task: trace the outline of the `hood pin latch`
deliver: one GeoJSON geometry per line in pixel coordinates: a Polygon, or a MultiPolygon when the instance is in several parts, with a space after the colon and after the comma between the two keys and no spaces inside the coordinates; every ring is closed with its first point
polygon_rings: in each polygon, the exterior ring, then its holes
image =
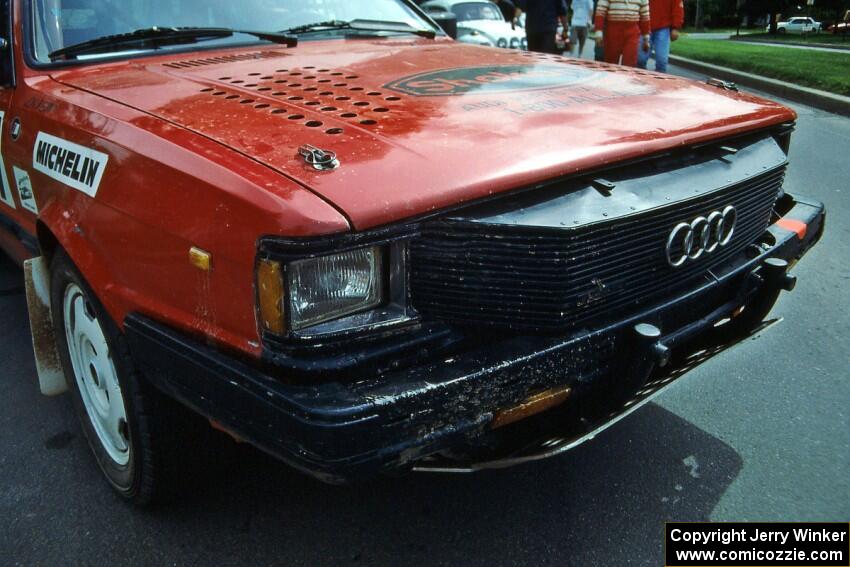
{"type": "Polygon", "coordinates": [[[341,165],[334,152],[325,151],[310,145],[304,145],[299,148],[299,155],[315,169],[321,171],[335,170],[341,165]]]}

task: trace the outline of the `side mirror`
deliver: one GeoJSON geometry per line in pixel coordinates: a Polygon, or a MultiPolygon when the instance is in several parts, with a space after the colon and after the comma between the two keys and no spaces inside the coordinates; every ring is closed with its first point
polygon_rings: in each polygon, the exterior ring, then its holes
{"type": "Polygon", "coordinates": [[[439,12],[429,12],[428,15],[442,28],[444,32],[452,38],[457,40],[457,17],[454,13],[447,11],[443,11],[439,12]]]}

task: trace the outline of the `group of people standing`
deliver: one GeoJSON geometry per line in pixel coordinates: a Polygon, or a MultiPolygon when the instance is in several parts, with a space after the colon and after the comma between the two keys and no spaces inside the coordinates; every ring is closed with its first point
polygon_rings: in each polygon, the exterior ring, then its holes
{"type": "Polygon", "coordinates": [[[671,43],[677,39],[684,20],[683,0],[597,0],[594,8],[594,0],[570,0],[572,16],[568,22],[567,0],[493,0],[508,20],[515,25],[519,17],[525,12],[526,18],[525,27],[530,51],[556,53],[556,35],[559,21],[562,25],[565,35],[569,29],[570,42],[579,57],[582,53],[591,30],[595,30],[594,36],[597,46],[602,45],[605,62],[645,68],[650,57],[655,58],[655,70],[666,73],[671,43]]]}

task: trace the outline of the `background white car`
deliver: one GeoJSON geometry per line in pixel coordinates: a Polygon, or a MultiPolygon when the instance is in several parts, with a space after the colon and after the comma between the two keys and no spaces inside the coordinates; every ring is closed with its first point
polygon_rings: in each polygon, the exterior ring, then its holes
{"type": "Polygon", "coordinates": [[[427,13],[452,12],[457,18],[458,35],[457,40],[466,43],[504,48],[527,50],[527,41],[524,30],[519,27],[513,30],[510,23],[506,21],[498,7],[493,3],[487,0],[430,0],[421,4],[420,8],[427,13]]]}
{"type": "MultiPolygon", "coordinates": [[[[805,33],[819,33],[821,30],[821,23],[816,21],[812,18],[808,17],[792,17],[789,20],[777,23],[777,33],[796,33],[800,34],[805,33]]],[[[766,31],[770,31],[768,26],[766,31]]]]}

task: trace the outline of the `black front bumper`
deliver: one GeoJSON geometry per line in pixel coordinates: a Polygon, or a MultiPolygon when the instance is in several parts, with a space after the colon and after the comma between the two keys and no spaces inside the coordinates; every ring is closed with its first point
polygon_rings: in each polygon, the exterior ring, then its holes
{"type": "Polygon", "coordinates": [[[424,364],[387,374],[306,386],[285,383],[276,377],[141,316],[130,315],[124,324],[134,359],[157,388],[255,446],[327,482],[345,482],[382,471],[410,467],[441,452],[459,454],[457,449],[474,447],[466,455],[492,448],[491,455],[466,457],[494,463],[517,462],[553,453],[539,448],[535,441],[552,433],[552,428],[571,428],[570,436],[561,438],[561,447],[569,447],[609,424],[673,380],[652,381],[651,375],[682,347],[712,332],[717,324],[758,294],[776,293],[791,280],[785,277],[786,263],[793,263],[821,238],[824,222],[823,205],[785,196],[788,207],[783,219],[770,227],[764,245],[714,271],[704,283],[639,314],[598,329],[582,331],[569,337],[516,336],[424,364]],[[489,426],[497,411],[516,406],[533,394],[556,387],[571,387],[570,402],[553,411],[567,418],[509,428],[498,434],[513,441],[496,440],[489,426]]]}

